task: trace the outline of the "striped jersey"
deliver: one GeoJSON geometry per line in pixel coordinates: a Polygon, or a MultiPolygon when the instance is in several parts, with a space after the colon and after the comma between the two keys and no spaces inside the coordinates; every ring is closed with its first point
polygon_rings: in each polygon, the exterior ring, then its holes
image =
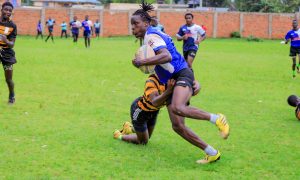
{"type": "MultiPolygon", "coordinates": [[[[11,21],[7,22],[0,22],[0,33],[1,35],[5,35],[9,41],[10,40],[15,39],[17,35],[17,26],[11,21]]],[[[9,48],[9,47],[6,43],[1,40],[3,39],[0,39],[0,47],[3,48],[9,48]]]]}
{"type": "Polygon", "coordinates": [[[150,95],[153,93],[158,92],[158,94],[161,94],[166,90],[165,85],[160,82],[156,75],[152,74],[153,75],[150,75],[146,81],[144,89],[144,93],[142,98],[138,101],[138,105],[142,110],[147,111],[156,111],[160,109],[162,107],[157,107],[153,106],[153,105],[150,100],[150,95]]]}

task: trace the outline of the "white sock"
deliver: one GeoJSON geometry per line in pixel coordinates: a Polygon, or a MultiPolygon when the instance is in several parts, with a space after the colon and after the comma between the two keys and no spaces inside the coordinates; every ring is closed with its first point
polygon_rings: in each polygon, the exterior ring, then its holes
{"type": "Polygon", "coordinates": [[[207,155],[213,156],[217,154],[218,152],[218,151],[209,145],[204,149],[204,150],[207,155]]]}
{"type": "Polygon", "coordinates": [[[210,122],[214,124],[216,124],[216,121],[219,117],[219,115],[215,114],[210,114],[210,122]]]}

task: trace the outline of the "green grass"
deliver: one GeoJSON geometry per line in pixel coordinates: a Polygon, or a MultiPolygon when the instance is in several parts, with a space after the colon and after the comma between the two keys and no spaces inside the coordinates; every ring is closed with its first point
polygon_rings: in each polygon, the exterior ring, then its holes
{"type": "MultiPolygon", "coordinates": [[[[300,177],[300,157],[300,122],[294,117],[294,109],[288,106],[286,100],[290,94],[300,94],[300,75],[292,80],[291,61],[288,55],[289,47],[280,45],[278,41],[248,42],[244,39],[207,39],[198,52],[194,65],[195,75],[202,85],[201,93],[192,99],[192,105],[210,112],[221,112],[226,114],[231,126],[231,136],[225,141],[219,137],[217,129],[211,123],[187,119],[186,124],[208,143],[222,151],[222,159],[216,163],[204,166],[198,165],[194,162],[205,154],[173,132],[165,107],[160,113],[154,134],[147,146],[139,146],[117,141],[112,138],[113,130],[121,127],[123,122],[130,119],[129,114],[130,103],[143,92],[143,87],[146,77],[130,63],[138,46],[133,37],[93,39],[91,49],[84,49],[82,38],[76,46],[72,44],[71,39],[67,40],[56,39],[55,44],[45,42],[29,37],[18,37],[15,48],[18,62],[14,67],[14,79],[16,86],[16,104],[12,106],[6,105],[8,94],[4,78],[2,75],[0,86],[0,179],[201,179],[296,179],[300,177]]],[[[181,52],[181,43],[176,42],[177,47],[181,52]]]]}

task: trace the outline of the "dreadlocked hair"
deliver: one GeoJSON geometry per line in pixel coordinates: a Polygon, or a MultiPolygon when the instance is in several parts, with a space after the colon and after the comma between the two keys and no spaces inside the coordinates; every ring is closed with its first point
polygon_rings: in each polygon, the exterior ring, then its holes
{"type": "Polygon", "coordinates": [[[142,2],[140,6],[140,9],[139,9],[132,14],[134,15],[138,15],[143,19],[141,20],[148,22],[149,24],[152,18],[151,17],[148,13],[149,12],[153,11],[154,9],[154,7],[150,4],[143,1],[145,0],[142,0],[142,2]]]}

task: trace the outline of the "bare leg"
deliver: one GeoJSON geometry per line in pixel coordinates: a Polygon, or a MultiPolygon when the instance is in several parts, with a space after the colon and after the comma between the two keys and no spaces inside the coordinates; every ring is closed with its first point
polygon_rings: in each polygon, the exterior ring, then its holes
{"type": "Polygon", "coordinates": [[[149,139],[149,137],[148,130],[144,131],[146,132],[137,132],[134,134],[124,135],[122,136],[122,140],[130,143],[139,144],[147,144],[149,139]]]}
{"type": "Polygon", "coordinates": [[[176,114],[180,116],[187,117],[200,120],[210,120],[210,113],[203,111],[197,108],[188,106],[186,105],[188,101],[192,95],[192,90],[188,87],[179,86],[175,86],[173,93],[173,95],[171,107],[170,107],[174,114],[176,114]]]}
{"type": "Polygon", "coordinates": [[[194,60],[194,57],[190,56],[188,56],[187,59],[188,67],[192,69],[192,65],[194,60]]]}
{"type": "Polygon", "coordinates": [[[185,124],[184,117],[174,114],[171,108],[171,106],[168,106],[168,109],[169,115],[172,125],[173,130],[182,137],[189,142],[194,145],[202,149],[203,151],[207,146],[207,144],[196,135],[192,130],[185,126],[185,124]]]}
{"type": "Polygon", "coordinates": [[[13,98],[14,96],[14,83],[12,79],[13,75],[13,71],[12,69],[10,70],[5,70],[5,77],[6,81],[9,91],[9,98],[13,98]]]}

